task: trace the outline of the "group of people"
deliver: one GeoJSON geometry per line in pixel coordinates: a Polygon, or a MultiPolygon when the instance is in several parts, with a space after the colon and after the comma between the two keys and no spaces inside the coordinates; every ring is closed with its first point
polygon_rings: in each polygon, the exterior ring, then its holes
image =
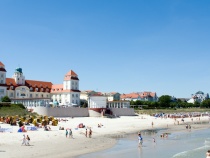
{"type": "Polygon", "coordinates": [[[73,134],[71,129],[70,128],[68,132],[68,129],[66,129],[66,138],[69,138],[67,137],[72,138],[73,138],[73,134]]]}
{"type": "Polygon", "coordinates": [[[86,127],[85,136],[91,138],[92,136],[92,130],[90,126],[89,131],[88,131],[86,127]]]}
{"type": "Polygon", "coordinates": [[[186,129],[191,129],[191,126],[187,124],[186,125],[186,129]]]}
{"type": "Polygon", "coordinates": [[[24,133],[22,141],[22,145],[23,145],[29,146],[30,144],[29,145],[30,139],[31,138],[27,135],[26,137],[24,133]]]}

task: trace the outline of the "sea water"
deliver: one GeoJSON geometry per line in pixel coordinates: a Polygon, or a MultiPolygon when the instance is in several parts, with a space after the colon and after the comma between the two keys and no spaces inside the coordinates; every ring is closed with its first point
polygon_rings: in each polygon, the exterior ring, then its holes
{"type": "Polygon", "coordinates": [[[138,138],[137,133],[125,136],[124,138],[120,138],[117,143],[113,148],[102,151],[84,155],[78,157],[81,158],[136,158],[205,158],[206,151],[210,149],[210,129],[197,130],[193,130],[186,129],[185,131],[179,132],[169,133],[167,138],[162,138],[159,136],[167,130],[147,130],[141,132],[143,137],[144,142],[142,147],[138,147],[138,138]],[[153,141],[155,138],[155,142],[153,141]]]}

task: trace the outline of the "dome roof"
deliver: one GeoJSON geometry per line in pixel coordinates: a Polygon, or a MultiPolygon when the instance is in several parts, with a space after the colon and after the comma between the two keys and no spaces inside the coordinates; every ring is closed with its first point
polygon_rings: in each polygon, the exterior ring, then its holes
{"type": "Polygon", "coordinates": [[[204,94],[204,92],[200,91],[199,91],[195,94],[204,94]]]}
{"type": "Polygon", "coordinates": [[[16,68],[15,71],[16,72],[22,73],[22,68],[16,68]]]}

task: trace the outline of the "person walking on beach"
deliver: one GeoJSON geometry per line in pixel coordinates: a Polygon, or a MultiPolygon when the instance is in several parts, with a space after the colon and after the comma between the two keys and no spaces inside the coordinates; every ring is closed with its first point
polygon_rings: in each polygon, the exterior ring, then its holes
{"type": "Polygon", "coordinates": [[[71,128],[69,131],[69,138],[73,138],[73,134],[71,128]]]}
{"type": "Polygon", "coordinates": [[[141,147],[143,143],[143,139],[141,135],[142,134],[138,134],[138,142],[140,147],[141,147]]]}
{"type": "Polygon", "coordinates": [[[92,131],[90,126],[89,133],[89,138],[93,137],[92,136],[92,131]]]}
{"type": "Polygon", "coordinates": [[[152,122],[151,124],[153,129],[153,127],[154,123],[152,122]]]}
{"type": "Polygon", "coordinates": [[[26,140],[25,135],[24,133],[22,141],[22,145],[26,145],[26,140]]]}
{"type": "Polygon", "coordinates": [[[87,129],[86,128],[85,135],[87,138],[88,133],[87,129]]]}
{"type": "Polygon", "coordinates": [[[66,128],[66,139],[68,135],[68,130],[66,128]]]}
{"type": "Polygon", "coordinates": [[[27,134],[26,139],[26,145],[30,145],[29,142],[30,142],[30,138],[27,134]]]}

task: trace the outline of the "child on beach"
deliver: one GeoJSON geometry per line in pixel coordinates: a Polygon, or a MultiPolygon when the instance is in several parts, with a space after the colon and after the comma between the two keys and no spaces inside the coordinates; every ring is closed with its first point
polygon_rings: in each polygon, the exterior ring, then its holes
{"type": "Polygon", "coordinates": [[[142,146],[143,142],[143,138],[142,138],[141,134],[138,134],[138,138],[139,146],[142,146]]]}

